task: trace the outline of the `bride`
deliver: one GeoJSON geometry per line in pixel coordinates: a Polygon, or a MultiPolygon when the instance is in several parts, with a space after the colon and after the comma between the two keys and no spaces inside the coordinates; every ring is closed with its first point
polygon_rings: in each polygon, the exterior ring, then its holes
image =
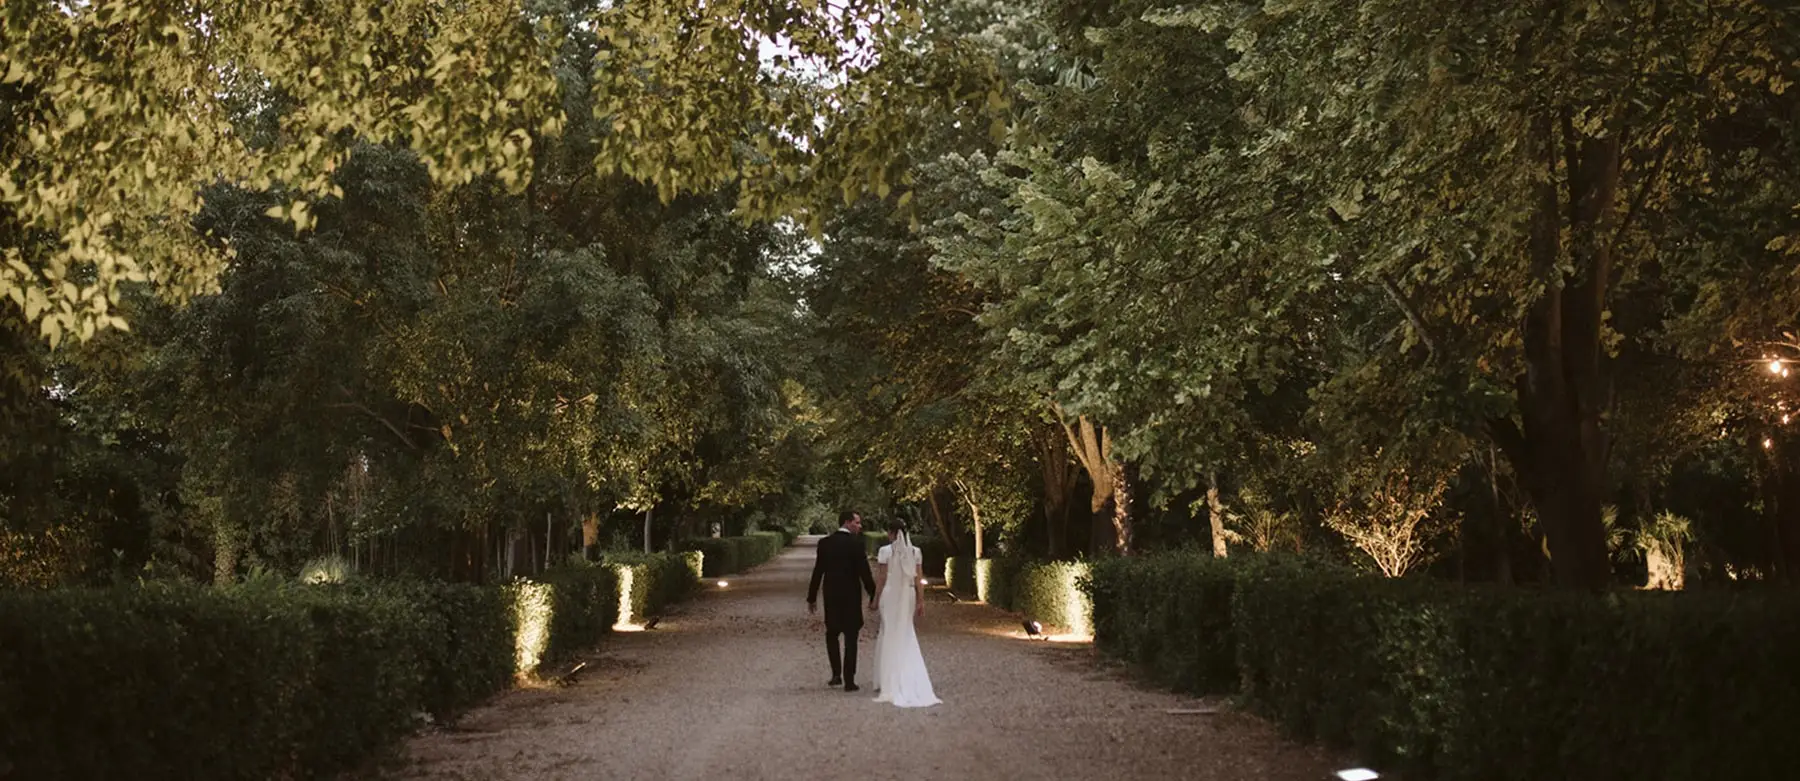
{"type": "Polygon", "coordinates": [[[889,527],[890,544],[881,548],[878,555],[880,570],[878,577],[879,608],[881,627],[876,642],[878,702],[890,702],[899,707],[926,707],[942,703],[934,694],[915,631],[914,619],[922,615],[924,586],[920,578],[920,550],[911,544],[903,523],[894,520],[889,527]]]}

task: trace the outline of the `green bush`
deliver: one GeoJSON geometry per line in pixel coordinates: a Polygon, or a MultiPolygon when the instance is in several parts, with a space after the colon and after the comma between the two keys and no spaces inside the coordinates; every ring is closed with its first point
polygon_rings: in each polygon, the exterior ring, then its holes
{"type": "MultiPolygon", "coordinates": [[[[661,614],[666,607],[689,597],[698,586],[703,568],[703,555],[696,550],[677,553],[641,554],[610,554],[607,563],[613,567],[630,567],[632,592],[630,600],[632,622],[641,622],[649,617],[661,614]]],[[[615,622],[619,602],[615,599],[615,622]]]]}
{"type": "Polygon", "coordinates": [[[505,684],[511,634],[501,631],[503,610],[497,592],[466,587],[287,586],[226,589],[163,585],[153,587],[0,594],[0,729],[0,752],[19,778],[259,778],[331,776],[412,729],[415,711],[463,705],[505,684]]]}
{"type": "Polygon", "coordinates": [[[619,597],[619,578],[613,567],[576,560],[548,569],[538,579],[550,587],[548,637],[545,646],[545,658],[559,657],[597,644],[617,622],[621,601],[619,597]]]}
{"type": "Polygon", "coordinates": [[[1015,582],[1025,563],[1023,559],[1012,557],[1001,557],[976,560],[975,565],[976,595],[978,599],[992,606],[1005,610],[1014,610],[1015,582]]]}
{"type": "MultiPolygon", "coordinates": [[[[614,567],[576,562],[547,571],[539,582],[520,580],[504,588],[415,582],[361,582],[308,586],[282,582],[224,589],[177,584],[38,592],[0,592],[0,755],[16,778],[305,778],[333,776],[409,732],[419,711],[445,715],[492,695],[545,658],[594,645],[616,622],[620,599],[614,567]]],[[[631,562],[646,574],[629,598],[653,611],[690,594],[698,582],[699,553],[642,556],[631,562]]]]}
{"type": "Polygon", "coordinates": [[[424,646],[425,679],[422,706],[432,714],[447,715],[472,706],[510,684],[514,671],[514,629],[510,604],[503,589],[471,585],[429,582],[394,582],[380,586],[406,594],[419,608],[420,614],[428,623],[430,635],[439,641],[424,646]]]}
{"type": "Polygon", "coordinates": [[[970,598],[974,596],[975,590],[974,574],[972,565],[973,561],[970,557],[948,557],[945,562],[945,583],[948,590],[960,597],[970,598]]]}
{"type": "Polygon", "coordinates": [[[1078,584],[1088,577],[1089,565],[1084,562],[1031,562],[1023,565],[1012,582],[1010,603],[1012,609],[1028,618],[1073,634],[1088,634],[1092,627],[1092,604],[1087,594],[1078,584]]]}
{"type": "Polygon", "coordinates": [[[738,555],[739,546],[733,541],[737,538],[697,538],[687,542],[685,548],[699,552],[703,555],[703,568],[702,577],[707,578],[715,578],[736,573],[741,571],[738,555]]]}
{"type": "Polygon", "coordinates": [[[1192,693],[1217,693],[1233,691],[1238,685],[1236,642],[1230,611],[1234,583],[1239,569],[1202,552],[1171,552],[1133,558],[1108,557],[1094,562],[1085,588],[1091,599],[1096,646],[1106,653],[1139,666],[1152,678],[1177,690],[1192,693]]]}
{"type": "Polygon", "coordinates": [[[967,557],[952,557],[945,560],[946,584],[953,593],[975,599],[1005,610],[1014,610],[1014,583],[1025,563],[1023,559],[1008,557],[973,560],[967,557]]]}
{"type": "Polygon", "coordinates": [[[740,573],[763,563],[777,556],[788,543],[788,535],[780,531],[757,531],[742,536],[718,538],[699,538],[688,541],[684,547],[701,552],[703,556],[703,577],[713,578],[740,573]]]}
{"type": "MultiPolygon", "coordinates": [[[[1420,779],[1503,781],[1550,778],[1629,779],[1787,779],[1800,761],[1800,745],[1790,737],[1800,728],[1800,594],[1765,592],[1594,595],[1460,587],[1427,581],[1391,581],[1289,560],[1234,557],[1223,561],[1196,552],[1096,561],[1087,585],[1093,597],[1097,644],[1107,653],[1142,666],[1161,682],[1189,692],[1238,692],[1246,703],[1298,735],[1356,749],[1368,762],[1420,779]]],[[[1024,586],[1018,598],[1028,605],[1040,587],[1024,586]]],[[[1022,584],[1041,576],[1037,569],[1026,569],[1022,584]]]]}

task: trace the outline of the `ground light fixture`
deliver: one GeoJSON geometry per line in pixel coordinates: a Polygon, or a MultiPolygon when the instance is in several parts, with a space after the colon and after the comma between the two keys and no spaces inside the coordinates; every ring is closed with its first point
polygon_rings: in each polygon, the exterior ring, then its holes
{"type": "Polygon", "coordinates": [[[720,588],[725,588],[729,586],[728,581],[724,580],[717,581],[717,586],[720,588]]]}
{"type": "Polygon", "coordinates": [[[1365,768],[1351,768],[1335,772],[1334,777],[1343,781],[1374,781],[1380,777],[1375,771],[1365,768]]]}

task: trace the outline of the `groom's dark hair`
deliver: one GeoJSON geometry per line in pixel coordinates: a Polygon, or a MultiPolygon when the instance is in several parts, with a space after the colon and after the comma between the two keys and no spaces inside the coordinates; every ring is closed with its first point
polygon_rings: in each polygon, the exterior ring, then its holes
{"type": "Polygon", "coordinates": [[[858,514],[856,511],[847,509],[841,511],[839,515],[839,520],[840,526],[845,525],[855,519],[858,514]]]}

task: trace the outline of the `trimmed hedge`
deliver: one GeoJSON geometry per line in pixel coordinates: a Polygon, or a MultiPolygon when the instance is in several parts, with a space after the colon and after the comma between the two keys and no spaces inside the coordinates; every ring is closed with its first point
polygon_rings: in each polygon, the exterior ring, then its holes
{"type": "Polygon", "coordinates": [[[712,578],[739,573],[761,564],[775,557],[787,545],[788,535],[780,531],[759,531],[736,537],[708,538],[697,538],[686,542],[685,548],[703,553],[703,577],[712,578]]]}
{"type": "Polygon", "coordinates": [[[945,563],[946,582],[951,591],[1005,610],[1014,610],[1014,582],[1025,565],[1024,559],[1008,557],[973,560],[967,557],[949,557],[945,563]]]}
{"type": "Polygon", "coordinates": [[[510,667],[510,631],[496,644],[493,634],[505,625],[505,603],[494,590],[450,586],[374,589],[343,586],[227,589],[161,585],[153,587],[0,594],[0,705],[0,752],[18,778],[221,778],[320,777],[334,774],[410,731],[417,710],[461,706],[506,684],[510,667]],[[443,632],[452,619],[462,631],[443,632]]]}
{"type": "Polygon", "coordinates": [[[1237,646],[1230,619],[1230,608],[1237,571],[1209,554],[1194,552],[1173,552],[1133,558],[1103,558],[1092,564],[1087,590],[1091,598],[1096,646],[1110,655],[1141,666],[1159,683],[1187,693],[1231,692],[1238,685],[1237,646]]]}
{"type": "Polygon", "coordinates": [[[1088,576],[1089,566],[1086,562],[1032,562],[1022,565],[1011,583],[1011,609],[1043,624],[1060,628],[1069,634],[1085,635],[1092,631],[1093,605],[1079,584],[1088,576]]]}
{"type": "MultiPolygon", "coordinates": [[[[667,606],[687,598],[698,588],[703,571],[704,557],[700,551],[687,551],[678,553],[643,554],[633,553],[616,553],[607,555],[607,564],[613,567],[630,567],[631,573],[630,620],[635,623],[660,614],[667,606]]],[[[617,613],[626,601],[618,598],[614,604],[615,621],[619,620],[617,613]]]]}
{"type": "MultiPolygon", "coordinates": [[[[201,778],[242,779],[331,777],[410,732],[420,711],[441,715],[475,704],[549,658],[592,645],[612,629],[621,600],[613,566],[573,564],[552,569],[538,582],[520,580],[504,587],[402,582],[214,588],[179,585],[0,593],[0,768],[10,767],[11,778],[201,778]]],[[[699,554],[643,556],[634,566],[648,574],[633,588],[632,603],[659,608],[690,593],[698,580],[699,554]]]]}
{"type": "Polygon", "coordinates": [[[1202,554],[1167,554],[1096,563],[1091,581],[1099,646],[1110,654],[1144,665],[1159,679],[1190,692],[1239,692],[1246,703],[1298,735],[1354,748],[1372,763],[1418,778],[1481,781],[1540,779],[1770,779],[1791,777],[1800,757],[1800,666],[1800,595],[1788,592],[1570,594],[1509,589],[1474,589],[1427,581],[1394,581],[1357,575],[1335,568],[1256,558],[1216,561],[1202,554]]]}

